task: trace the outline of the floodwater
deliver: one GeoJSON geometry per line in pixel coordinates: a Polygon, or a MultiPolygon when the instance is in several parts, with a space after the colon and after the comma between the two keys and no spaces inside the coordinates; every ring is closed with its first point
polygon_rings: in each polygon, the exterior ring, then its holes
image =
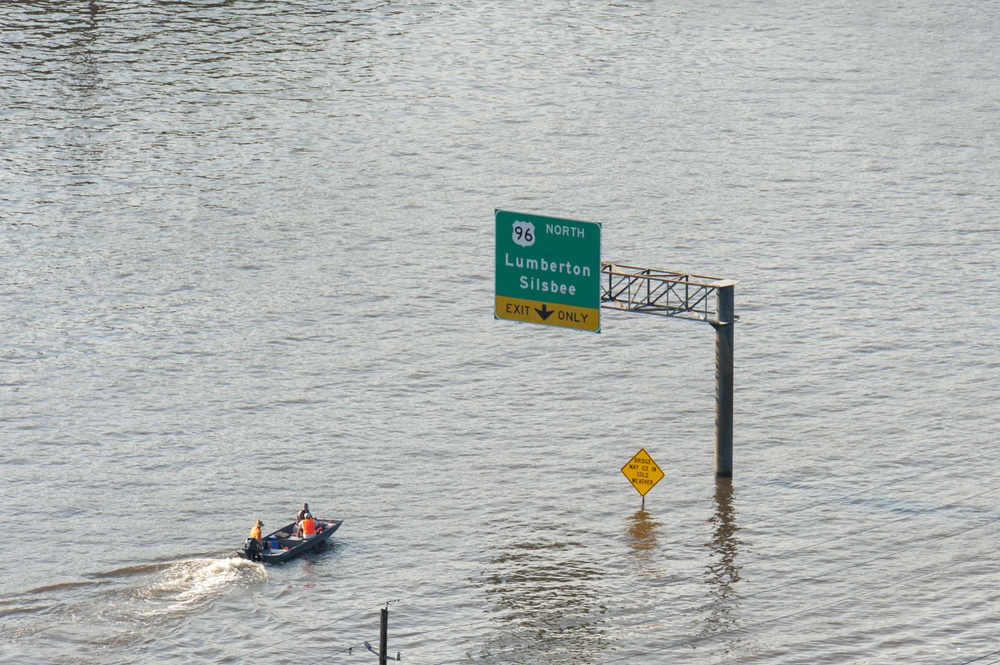
{"type": "Polygon", "coordinates": [[[5,523],[0,571],[0,661],[7,663],[373,663],[381,607],[389,607],[388,650],[408,663],[1000,663],[1000,471],[1000,355],[994,318],[1000,309],[1000,5],[994,2],[573,2],[24,1],[3,3],[0,31],[0,507],[5,523]],[[601,222],[603,260],[736,279],[734,479],[717,482],[713,473],[714,331],[702,323],[603,310],[600,335],[493,319],[495,208],[601,222]],[[321,517],[346,519],[327,550],[269,569],[230,557],[257,517],[276,528],[305,502],[321,517]],[[642,501],[619,470],[642,447],[667,475],[642,501]]]}

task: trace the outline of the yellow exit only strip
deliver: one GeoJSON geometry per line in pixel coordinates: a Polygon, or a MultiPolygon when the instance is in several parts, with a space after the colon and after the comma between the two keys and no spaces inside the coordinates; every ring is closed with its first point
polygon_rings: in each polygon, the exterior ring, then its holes
{"type": "Polygon", "coordinates": [[[533,300],[514,298],[503,296],[496,296],[495,314],[498,318],[526,322],[560,326],[590,331],[598,331],[600,323],[599,309],[579,307],[533,300]]]}

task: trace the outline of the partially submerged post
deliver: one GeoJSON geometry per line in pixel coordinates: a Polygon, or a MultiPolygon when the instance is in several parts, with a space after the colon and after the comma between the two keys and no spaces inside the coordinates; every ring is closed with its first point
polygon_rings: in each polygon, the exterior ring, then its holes
{"type": "Polygon", "coordinates": [[[387,665],[387,635],[388,613],[388,607],[381,608],[380,622],[379,659],[379,665],[387,665]]]}
{"type": "Polygon", "coordinates": [[[733,477],[733,397],[734,375],[734,326],[735,322],[734,289],[736,281],[649,268],[602,263],[602,307],[663,316],[697,320],[711,323],[716,331],[716,411],[715,434],[715,473],[717,477],[733,477]]]}
{"type": "Polygon", "coordinates": [[[717,302],[717,319],[711,322],[716,332],[716,408],[715,431],[715,472],[717,477],[731,478],[733,469],[733,402],[734,380],[734,287],[736,282],[729,280],[721,280],[711,285],[716,288],[717,302]]]}

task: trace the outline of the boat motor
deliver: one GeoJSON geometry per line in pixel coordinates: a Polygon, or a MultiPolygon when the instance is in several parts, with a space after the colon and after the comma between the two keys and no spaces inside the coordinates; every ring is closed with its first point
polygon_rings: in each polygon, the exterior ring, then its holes
{"type": "Polygon", "coordinates": [[[260,543],[254,538],[247,538],[243,548],[247,559],[253,561],[261,561],[261,550],[260,543]]]}

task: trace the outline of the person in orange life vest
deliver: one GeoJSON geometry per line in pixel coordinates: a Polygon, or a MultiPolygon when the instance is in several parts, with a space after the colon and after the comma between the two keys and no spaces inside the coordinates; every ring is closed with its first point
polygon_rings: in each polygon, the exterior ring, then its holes
{"type": "Polygon", "coordinates": [[[316,523],[310,513],[306,513],[300,524],[301,528],[301,534],[303,538],[308,539],[314,537],[316,534],[316,523]]]}

